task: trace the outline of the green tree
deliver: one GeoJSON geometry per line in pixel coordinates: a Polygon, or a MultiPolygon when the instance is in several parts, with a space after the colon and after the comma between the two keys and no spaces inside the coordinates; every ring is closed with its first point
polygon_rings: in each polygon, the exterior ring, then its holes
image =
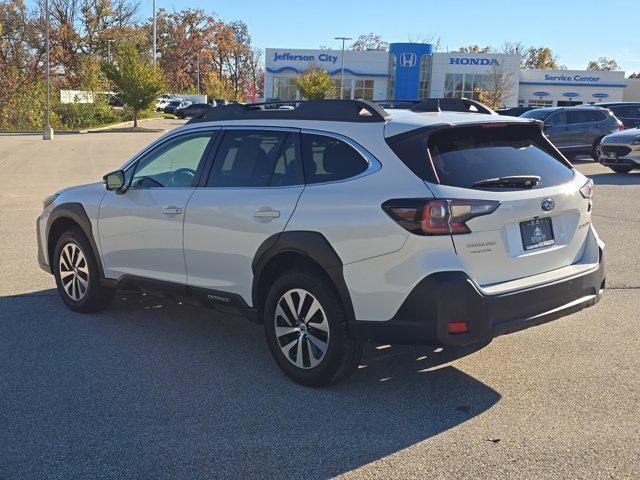
{"type": "Polygon", "coordinates": [[[587,66],[587,70],[608,71],[619,70],[619,66],[616,60],[612,58],[610,59],[606,57],[601,57],[597,60],[593,60],[589,62],[587,66]]]}
{"type": "Polygon", "coordinates": [[[165,82],[159,69],[150,63],[148,57],[140,54],[133,45],[125,44],[117,48],[115,57],[112,62],[103,62],[102,68],[107,78],[111,83],[117,95],[133,112],[134,127],[137,127],[138,112],[148,108],[165,87],[165,82]]]}
{"type": "Polygon", "coordinates": [[[327,71],[322,69],[310,68],[309,70],[295,79],[296,86],[299,91],[302,98],[307,99],[325,99],[333,87],[332,81],[327,71]]]}
{"type": "Polygon", "coordinates": [[[546,47],[529,47],[524,56],[524,68],[531,69],[566,69],[566,66],[559,64],[557,55],[554,55],[550,48],[546,47]]]}
{"type": "Polygon", "coordinates": [[[374,34],[372,31],[372,33],[360,35],[356,40],[349,48],[356,51],[369,51],[373,50],[378,51],[384,51],[388,50],[389,46],[388,42],[384,41],[380,35],[374,34]]]}

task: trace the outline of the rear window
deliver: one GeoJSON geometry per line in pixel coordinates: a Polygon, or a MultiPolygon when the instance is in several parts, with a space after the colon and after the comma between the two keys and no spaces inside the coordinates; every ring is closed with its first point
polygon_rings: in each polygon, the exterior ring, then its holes
{"type": "Polygon", "coordinates": [[[473,187],[474,183],[483,180],[511,176],[537,176],[541,178],[537,188],[541,188],[568,183],[573,177],[573,171],[553,150],[544,140],[537,125],[510,125],[502,127],[480,127],[476,126],[449,128],[429,133],[418,134],[395,142],[391,146],[399,157],[417,174],[426,181],[457,187],[481,189],[499,189],[495,187],[473,187]]]}

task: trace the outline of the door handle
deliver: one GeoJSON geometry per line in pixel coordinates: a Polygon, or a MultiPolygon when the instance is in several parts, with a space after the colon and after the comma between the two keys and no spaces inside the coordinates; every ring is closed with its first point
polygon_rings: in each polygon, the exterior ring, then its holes
{"type": "Polygon", "coordinates": [[[280,212],[279,211],[268,208],[263,208],[265,209],[259,209],[254,211],[253,216],[258,219],[274,219],[279,217],[280,216],[280,212]]]}
{"type": "Polygon", "coordinates": [[[161,211],[162,214],[167,215],[177,215],[182,213],[182,209],[174,205],[166,205],[161,211]]]}

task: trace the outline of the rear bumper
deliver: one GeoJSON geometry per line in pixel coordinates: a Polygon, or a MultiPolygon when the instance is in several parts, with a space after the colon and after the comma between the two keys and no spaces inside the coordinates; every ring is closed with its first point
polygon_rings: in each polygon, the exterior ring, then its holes
{"type": "Polygon", "coordinates": [[[441,272],[430,275],[419,282],[406,299],[394,317],[388,321],[356,321],[348,323],[350,334],[355,338],[389,344],[452,345],[465,345],[485,341],[498,336],[514,332],[554,320],[594,305],[600,299],[605,283],[605,270],[603,253],[600,249],[600,259],[597,267],[579,275],[538,286],[501,294],[489,295],[483,294],[464,272],[441,272]],[[467,322],[469,331],[464,333],[449,334],[449,322],[467,322]]]}

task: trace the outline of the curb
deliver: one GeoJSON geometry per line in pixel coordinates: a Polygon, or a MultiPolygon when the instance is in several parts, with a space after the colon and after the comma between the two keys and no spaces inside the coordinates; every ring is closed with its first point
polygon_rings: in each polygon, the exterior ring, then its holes
{"type": "MultiPolygon", "coordinates": [[[[145,133],[166,131],[166,129],[149,129],[137,131],[138,130],[124,130],[122,129],[128,127],[132,128],[133,120],[116,124],[108,125],[91,129],[71,130],[58,130],[53,133],[56,135],[69,135],[93,133],[124,133],[128,132],[135,133],[145,133]],[[118,128],[120,130],[113,130],[118,128]]],[[[42,135],[43,131],[20,131],[16,132],[10,131],[0,131],[0,136],[29,136],[42,135]]],[[[147,121],[164,119],[164,117],[155,117],[137,120],[139,124],[147,121]]]]}

